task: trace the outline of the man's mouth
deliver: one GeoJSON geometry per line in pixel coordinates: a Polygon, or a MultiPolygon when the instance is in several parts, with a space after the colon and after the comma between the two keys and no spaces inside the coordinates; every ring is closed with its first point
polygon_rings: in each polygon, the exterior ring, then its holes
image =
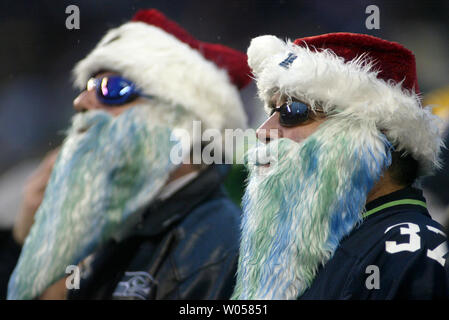
{"type": "Polygon", "coordinates": [[[88,111],[90,112],[76,114],[72,124],[72,130],[77,134],[82,134],[86,133],[89,129],[96,125],[97,123],[105,121],[104,114],[100,114],[99,112],[92,111],[88,111]]]}
{"type": "Polygon", "coordinates": [[[77,132],[78,134],[82,134],[86,132],[87,132],[90,127],[91,126],[83,126],[85,127],[78,128],[77,132]]]}
{"type": "Polygon", "coordinates": [[[257,162],[255,165],[259,167],[262,167],[267,168],[271,166],[271,162],[267,161],[269,162],[262,162],[264,163],[260,162],[257,162]]]}
{"type": "Polygon", "coordinates": [[[259,149],[257,152],[255,165],[259,167],[269,167],[271,164],[272,160],[270,155],[267,151],[267,149],[259,149]]]}
{"type": "Polygon", "coordinates": [[[84,121],[84,123],[79,124],[76,128],[76,133],[79,134],[83,134],[85,133],[98,122],[96,121],[84,121]]]}
{"type": "Polygon", "coordinates": [[[258,175],[265,175],[269,173],[275,166],[274,167],[275,162],[272,161],[274,160],[267,159],[264,161],[257,161],[255,164],[255,169],[258,175]]]}

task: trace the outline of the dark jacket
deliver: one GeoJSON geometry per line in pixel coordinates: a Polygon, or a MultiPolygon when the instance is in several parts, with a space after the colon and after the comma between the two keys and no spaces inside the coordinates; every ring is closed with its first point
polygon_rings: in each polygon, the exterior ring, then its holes
{"type": "Polygon", "coordinates": [[[145,212],[141,222],[121,241],[112,240],[88,258],[82,263],[80,288],[69,290],[68,299],[228,299],[231,295],[234,287],[238,256],[240,217],[240,209],[228,198],[223,189],[222,182],[228,171],[228,166],[222,165],[210,167],[164,202],[153,203],[145,212]]]}
{"type": "Polygon", "coordinates": [[[7,293],[7,287],[10,275],[11,275],[18,259],[20,255],[21,250],[21,246],[13,239],[11,230],[0,230],[0,300],[6,299],[7,293]]]}
{"type": "Polygon", "coordinates": [[[392,299],[449,299],[449,271],[447,259],[446,237],[441,226],[431,218],[426,208],[425,200],[420,190],[409,187],[371,201],[366,206],[366,219],[343,240],[331,259],[320,270],[308,290],[299,299],[373,299],[377,300],[392,299]]]}

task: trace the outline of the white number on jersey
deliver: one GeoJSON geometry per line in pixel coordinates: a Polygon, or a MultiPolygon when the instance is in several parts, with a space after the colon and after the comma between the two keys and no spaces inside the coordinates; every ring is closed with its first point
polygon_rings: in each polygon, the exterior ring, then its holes
{"type": "Polygon", "coordinates": [[[386,229],[384,233],[386,233],[395,227],[402,225],[407,225],[407,227],[401,227],[399,232],[403,235],[409,235],[409,242],[399,244],[395,241],[386,241],[385,243],[386,247],[386,251],[390,253],[395,253],[405,251],[414,252],[420,249],[421,246],[420,241],[420,236],[417,234],[421,231],[418,225],[411,223],[401,223],[391,226],[386,229]]]}
{"type": "MultiPolygon", "coordinates": [[[[420,232],[420,227],[413,223],[407,222],[405,223],[401,223],[391,226],[386,229],[384,233],[386,233],[393,228],[400,226],[400,233],[403,235],[409,235],[408,242],[398,244],[396,241],[385,241],[385,249],[387,252],[392,254],[404,251],[413,252],[418,251],[421,247],[421,239],[418,233],[420,232]]],[[[432,250],[428,249],[427,252],[427,257],[431,258],[439,263],[444,267],[445,261],[444,257],[447,253],[448,249],[447,245],[445,241],[432,250]]],[[[446,236],[443,232],[438,229],[431,226],[426,226],[428,230],[441,235],[446,236]]]]}

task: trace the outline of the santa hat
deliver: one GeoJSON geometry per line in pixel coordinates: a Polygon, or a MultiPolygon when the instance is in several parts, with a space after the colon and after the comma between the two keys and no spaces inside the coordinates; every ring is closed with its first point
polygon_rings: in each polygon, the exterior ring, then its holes
{"type": "MultiPolygon", "coordinates": [[[[132,21],[109,31],[88,56],[79,62],[74,68],[75,84],[79,89],[84,89],[89,78],[99,71],[114,71],[133,81],[144,93],[162,98],[174,106],[181,106],[187,110],[190,118],[196,120],[202,120],[202,129],[213,128],[221,130],[228,128],[245,128],[247,120],[238,91],[250,82],[246,54],[222,45],[198,41],[174,22],[155,9],[138,11],[132,21]]],[[[186,119],[179,120],[180,114],[173,125],[187,123],[186,119]]],[[[185,127],[190,130],[191,124],[185,127]]]]}
{"type": "Polygon", "coordinates": [[[396,150],[411,154],[419,163],[421,174],[429,173],[434,167],[439,165],[438,154],[442,144],[438,128],[438,119],[431,114],[430,108],[422,108],[417,80],[414,54],[400,44],[367,35],[347,33],[332,33],[318,36],[297,39],[293,43],[289,41],[285,42],[274,36],[268,35],[254,38],[248,49],[248,62],[256,78],[260,97],[265,103],[265,107],[269,109],[269,101],[275,91],[302,99],[314,108],[318,104],[326,111],[332,110],[352,118],[358,118],[374,125],[385,134],[396,150]]]}

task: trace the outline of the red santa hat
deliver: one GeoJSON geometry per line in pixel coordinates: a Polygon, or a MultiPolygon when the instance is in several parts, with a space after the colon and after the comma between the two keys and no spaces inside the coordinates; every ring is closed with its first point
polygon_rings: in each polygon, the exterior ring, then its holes
{"type": "MultiPolygon", "coordinates": [[[[174,106],[181,106],[188,111],[191,119],[202,120],[202,129],[213,128],[221,130],[228,128],[245,128],[247,120],[238,91],[250,82],[249,71],[246,54],[219,44],[215,44],[198,41],[173,21],[169,20],[160,12],[154,9],[138,11],[132,21],[109,31],[89,54],[74,67],[75,85],[82,90],[91,76],[100,71],[105,70],[117,72],[135,82],[144,93],[162,98],[174,106]]],[[[178,115],[176,122],[183,124],[178,115]]]]}
{"type": "Polygon", "coordinates": [[[438,154],[442,144],[438,126],[438,119],[432,115],[430,108],[422,108],[417,79],[414,53],[397,43],[367,35],[348,33],[333,33],[322,35],[297,39],[293,42],[285,42],[274,36],[269,35],[257,37],[252,40],[247,52],[249,64],[256,78],[260,96],[268,110],[271,96],[275,91],[302,99],[314,108],[318,104],[326,111],[334,110],[343,115],[361,119],[374,125],[384,133],[397,150],[411,154],[420,164],[420,172],[425,175],[438,165],[438,154]]]}

